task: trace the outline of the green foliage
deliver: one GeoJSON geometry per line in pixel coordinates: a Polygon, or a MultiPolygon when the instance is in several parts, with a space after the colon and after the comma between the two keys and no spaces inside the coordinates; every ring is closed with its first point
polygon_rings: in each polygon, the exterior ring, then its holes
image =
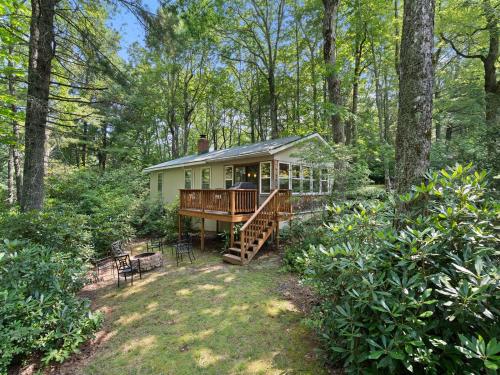
{"type": "Polygon", "coordinates": [[[43,362],[55,361],[61,362],[77,349],[100,325],[102,315],[90,312],[88,301],[78,298],[76,294],[83,285],[86,272],[85,260],[73,253],[26,242],[5,240],[0,247],[0,373],[6,373],[10,364],[36,352],[41,353],[43,362]]]}
{"type": "Polygon", "coordinates": [[[147,193],[146,178],[135,169],[123,168],[104,173],[100,173],[90,169],[76,170],[70,173],[58,173],[50,179],[48,195],[50,209],[64,210],[73,214],[86,216],[87,225],[91,235],[91,243],[98,253],[103,254],[108,251],[113,241],[131,238],[135,232],[132,224],[137,206],[147,193]]]}
{"type": "Polygon", "coordinates": [[[20,213],[13,211],[4,213],[0,218],[0,238],[6,238],[27,241],[70,254],[77,255],[87,259],[93,255],[93,244],[91,232],[87,222],[88,217],[80,214],[75,214],[70,206],[61,206],[39,212],[35,211],[24,213],[20,213]]]}
{"type": "MultiPolygon", "coordinates": [[[[139,204],[133,216],[132,223],[136,231],[137,236],[148,237],[162,237],[173,240],[178,234],[178,218],[179,202],[175,201],[167,205],[165,205],[158,201],[146,199],[139,204]]],[[[185,228],[189,228],[190,224],[185,220],[183,227],[185,228]]]]}
{"type": "Polygon", "coordinates": [[[401,373],[406,372],[438,374],[445,373],[494,373],[500,362],[500,348],[496,340],[500,333],[498,317],[500,310],[499,296],[498,249],[500,240],[494,224],[498,219],[499,206],[488,194],[485,173],[474,172],[470,165],[465,167],[459,165],[453,169],[441,171],[428,176],[428,182],[418,187],[405,199],[411,204],[427,202],[420,216],[409,215],[403,229],[397,231],[392,228],[393,203],[358,206],[335,206],[330,209],[334,218],[327,224],[334,240],[331,245],[311,247],[302,258],[306,282],[313,286],[323,301],[310,319],[310,324],[316,328],[324,341],[332,361],[342,362],[348,372],[363,373],[401,373]]]}
{"type": "Polygon", "coordinates": [[[283,260],[286,268],[290,271],[299,273],[303,273],[304,269],[304,263],[302,260],[303,253],[312,246],[318,246],[318,245],[331,242],[329,237],[330,233],[322,223],[322,217],[315,216],[303,220],[299,219],[294,221],[291,225],[286,227],[281,231],[280,236],[285,245],[285,252],[283,260]]]}

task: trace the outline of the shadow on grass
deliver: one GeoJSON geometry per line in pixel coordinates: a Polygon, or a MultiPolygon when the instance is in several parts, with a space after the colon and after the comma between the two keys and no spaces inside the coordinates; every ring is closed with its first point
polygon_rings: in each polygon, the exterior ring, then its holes
{"type": "Polygon", "coordinates": [[[197,262],[176,267],[174,258],[166,251],[166,264],[163,270],[145,274],[142,280],[135,280],[133,286],[116,288],[116,284],[109,284],[97,292],[95,307],[108,311],[106,316],[109,338],[99,348],[86,366],[80,370],[87,374],[221,374],[320,374],[324,372],[316,355],[310,333],[300,322],[302,316],[291,302],[282,298],[275,290],[281,276],[278,263],[272,256],[257,260],[255,265],[242,267],[222,264],[219,254],[197,252],[197,262]]]}

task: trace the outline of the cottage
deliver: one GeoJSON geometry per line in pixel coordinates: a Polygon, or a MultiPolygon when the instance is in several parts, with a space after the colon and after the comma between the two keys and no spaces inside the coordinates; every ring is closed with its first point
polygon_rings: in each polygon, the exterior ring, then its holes
{"type": "Polygon", "coordinates": [[[230,240],[229,252],[223,256],[226,261],[237,264],[248,263],[272,234],[278,240],[280,222],[290,220],[293,211],[302,210],[321,197],[330,193],[332,183],[327,166],[318,166],[305,162],[300,154],[305,149],[330,147],[319,134],[315,133],[304,137],[293,136],[220,150],[209,151],[209,142],[203,134],[198,141],[198,154],[172,160],[144,169],[150,176],[150,193],[152,199],[158,199],[168,204],[179,198],[179,233],[181,233],[181,216],[200,218],[201,245],[203,249],[205,231],[216,231],[225,226],[229,226],[230,240]],[[240,231],[239,241],[234,240],[234,223],[244,223],[240,231]]]}

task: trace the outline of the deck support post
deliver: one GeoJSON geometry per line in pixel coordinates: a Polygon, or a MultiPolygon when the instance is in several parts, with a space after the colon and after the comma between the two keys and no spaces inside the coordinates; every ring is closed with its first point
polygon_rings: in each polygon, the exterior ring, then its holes
{"type": "Polygon", "coordinates": [[[280,221],[276,220],[275,225],[276,225],[275,234],[275,242],[276,250],[280,249],[279,248],[279,222],[280,221]]]}
{"type": "Polygon", "coordinates": [[[180,241],[182,238],[182,215],[180,214],[178,214],[178,240],[180,241]]]}
{"type": "Polygon", "coordinates": [[[230,222],[230,246],[231,248],[234,247],[234,222],[230,222]]]}
{"type": "Polygon", "coordinates": [[[200,247],[202,251],[204,250],[205,240],[205,220],[203,217],[201,220],[201,234],[200,243],[200,247]]]}

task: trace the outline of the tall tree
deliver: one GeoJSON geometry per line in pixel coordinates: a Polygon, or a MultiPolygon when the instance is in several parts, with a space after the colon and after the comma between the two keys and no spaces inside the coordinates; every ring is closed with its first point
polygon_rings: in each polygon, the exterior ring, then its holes
{"type": "Polygon", "coordinates": [[[330,122],[334,143],[345,143],[345,138],[344,129],[339,112],[338,108],[341,104],[340,81],[337,72],[337,19],[340,0],[323,0],[324,9],[323,26],[323,35],[324,43],[323,50],[324,60],[326,67],[326,76],[328,99],[331,109],[330,122]]]}
{"type": "Polygon", "coordinates": [[[54,22],[55,8],[58,0],[32,0],[31,4],[32,10],[30,29],[29,52],[28,83],[25,128],[25,154],[21,210],[26,211],[34,209],[38,210],[42,208],[44,196],[44,185],[43,181],[45,173],[44,159],[45,155],[46,128],[49,102],[49,92],[52,62],[55,50],[54,35],[54,22]]]}
{"type": "Polygon", "coordinates": [[[497,77],[496,67],[499,57],[499,4],[493,5],[490,0],[482,0],[478,5],[477,1],[472,4],[465,2],[456,5],[462,6],[466,8],[473,7],[481,10],[478,19],[484,20],[484,24],[480,25],[476,24],[469,30],[470,26],[465,27],[465,32],[459,29],[455,33],[455,38],[451,37],[447,37],[443,32],[441,35],[442,39],[449,44],[455,53],[462,58],[471,59],[477,59],[481,61],[483,66],[484,76],[485,108],[485,120],[487,127],[484,137],[490,159],[494,164],[497,160],[499,123],[498,120],[500,104],[500,81],[497,77]],[[487,42],[487,47],[483,49],[483,44],[478,41],[482,34],[486,34],[487,42]],[[461,48],[454,39],[461,39],[461,48]]]}
{"type": "Polygon", "coordinates": [[[435,5],[434,0],[406,0],[404,4],[402,38],[400,55],[399,104],[396,140],[396,187],[398,193],[406,193],[413,184],[418,184],[429,166],[429,161],[431,141],[433,93],[433,66],[432,61],[433,45],[434,13],[435,5]]]}
{"type": "Polygon", "coordinates": [[[229,13],[232,18],[230,27],[221,30],[228,43],[234,45],[233,53],[224,55],[227,59],[242,61],[255,67],[267,81],[269,104],[269,114],[271,125],[271,138],[279,137],[280,130],[278,120],[278,95],[276,78],[278,62],[278,52],[283,35],[283,24],[285,17],[285,0],[270,1],[266,0],[252,0],[247,3],[239,1],[229,6],[229,13]]]}

